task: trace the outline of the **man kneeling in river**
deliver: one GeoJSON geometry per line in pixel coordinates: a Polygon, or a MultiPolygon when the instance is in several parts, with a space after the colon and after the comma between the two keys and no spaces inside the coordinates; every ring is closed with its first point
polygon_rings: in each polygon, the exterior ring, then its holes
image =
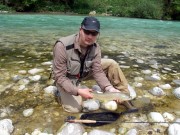
{"type": "MultiPolygon", "coordinates": [[[[93,98],[92,89],[80,87],[80,82],[90,77],[93,77],[97,83],[104,92],[118,92],[120,91],[129,94],[128,85],[127,81],[118,64],[118,63],[111,59],[101,59],[101,52],[99,44],[96,42],[100,32],[100,22],[96,18],[92,17],[85,17],[82,22],[78,34],[76,34],[65,37],[60,38],[55,44],[53,52],[53,76],[55,80],[55,83],[60,93],[60,97],[61,103],[65,111],[70,112],[82,112],[82,99],[89,99],[93,98]]],[[[114,99],[118,102],[125,105],[126,107],[130,109],[132,108],[131,104],[127,101],[122,102],[118,100],[114,99]]]]}

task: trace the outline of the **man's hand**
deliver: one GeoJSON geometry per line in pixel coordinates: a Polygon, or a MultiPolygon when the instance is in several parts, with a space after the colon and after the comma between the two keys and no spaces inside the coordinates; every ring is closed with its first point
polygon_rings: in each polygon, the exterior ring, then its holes
{"type": "Polygon", "coordinates": [[[105,91],[110,92],[121,92],[117,89],[116,89],[112,86],[107,86],[105,89],[105,91]]]}
{"type": "Polygon", "coordinates": [[[79,95],[86,99],[92,99],[93,97],[92,93],[91,95],[92,89],[86,88],[80,88],[82,89],[78,89],[78,95],[79,95]]]}
{"type": "MultiPolygon", "coordinates": [[[[106,91],[111,92],[121,92],[117,89],[116,89],[112,86],[108,86],[106,89],[106,91]]],[[[120,104],[124,102],[124,101],[117,99],[119,100],[115,99],[113,100],[120,104]]]]}
{"type": "Polygon", "coordinates": [[[121,92],[119,90],[114,88],[113,86],[112,88],[107,91],[112,92],[121,92]]]}

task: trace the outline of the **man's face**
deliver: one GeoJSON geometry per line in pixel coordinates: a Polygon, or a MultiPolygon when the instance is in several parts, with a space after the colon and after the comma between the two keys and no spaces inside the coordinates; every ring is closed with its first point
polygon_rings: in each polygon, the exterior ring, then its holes
{"type": "Polygon", "coordinates": [[[80,43],[82,47],[86,47],[93,44],[93,42],[94,44],[96,40],[99,33],[97,31],[91,30],[86,30],[82,28],[80,28],[80,43]]]}

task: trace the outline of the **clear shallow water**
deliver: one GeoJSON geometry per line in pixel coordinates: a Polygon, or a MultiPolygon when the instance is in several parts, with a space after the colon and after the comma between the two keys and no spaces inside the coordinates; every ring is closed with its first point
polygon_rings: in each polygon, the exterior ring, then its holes
{"type": "MultiPolygon", "coordinates": [[[[25,14],[13,15],[0,14],[0,32],[2,40],[4,36],[10,36],[14,37],[14,35],[22,37],[22,35],[27,39],[32,37],[30,36],[40,37],[44,36],[50,41],[54,41],[53,38],[59,38],[59,36],[63,36],[77,32],[80,24],[84,16],[74,16],[52,15],[29,15],[25,14]]],[[[143,38],[148,38],[156,40],[162,40],[166,41],[167,40],[176,41],[180,40],[180,22],[165,21],[159,20],[152,20],[127,18],[105,17],[97,17],[101,23],[101,33],[102,37],[119,38],[128,38],[130,37],[139,40],[143,38]]]]}
{"type": "MultiPolygon", "coordinates": [[[[14,86],[6,89],[6,91],[0,94],[0,109],[5,108],[10,108],[11,112],[7,117],[12,119],[15,124],[15,128],[14,135],[24,134],[25,132],[31,133],[35,128],[39,128],[50,133],[55,133],[64,122],[64,118],[70,114],[64,112],[59,106],[53,96],[47,96],[42,89],[52,84],[48,79],[49,75],[49,66],[44,66],[40,64],[44,62],[52,60],[52,46],[59,37],[71,34],[77,32],[80,24],[84,16],[45,15],[37,14],[0,14],[0,91],[12,83],[14,86]],[[42,68],[46,71],[40,74],[43,78],[37,82],[32,82],[26,86],[27,91],[18,91],[20,84],[11,80],[15,74],[22,77],[27,78],[29,74],[22,75],[17,71],[22,70],[27,71],[34,68],[42,68]],[[22,114],[23,110],[27,109],[32,107],[34,108],[34,114],[28,118],[24,118],[22,114]]],[[[154,105],[153,111],[163,112],[167,111],[172,113],[180,110],[179,105],[179,100],[172,95],[172,90],[177,87],[172,81],[180,78],[180,30],[180,22],[153,20],[125,18],[107,17],[97,17],[101,22],[101,34],[99,40],[101,44],[103,55],[108,55],[118,61],[121,65],[130,66],[129,70],[123,67],[123,71],[128,80],[131,85],[134,83],[134,77],[144,77],[140,70],[149,69],[153,72],[159,73],[162,79],[161,81],[155,82],[143,81],[143,87],[136,89],[138,96],[149,96],[153,105],[154,105]],[[166,91],[168,96],[159,98],[152,96],[147,91],[156,85],[168,83],[172,85],[172,89],[166,91]],[[148,63],[149,60],[157,60],[160,69],[152,69],[148,63]],[[139,64],[135,61],[138,59],[142,59],[146,63],[139,64]],[[162,71],[165,66],[172,70],[164,73],[162,71]],[[121,64],[122,60],[126,64],[121,64]],[[132,66],[134,65],[139,65],[139,67],[132,66]]],[[[99,129],[109,130],[115,126],[117,131],[120,126],[117,121],[116,123],[102,127],[99,129]]],[[[94,82],[88,82],[87,85],[89,86],[94,82]]],[[[120,111],[125,108],[122,108],[117,111],[120,111]]],[[[146,134],[145,130],[142,135],[146,134]]],[[[86,128],[89,130],[92,128],[86,128]]]]}

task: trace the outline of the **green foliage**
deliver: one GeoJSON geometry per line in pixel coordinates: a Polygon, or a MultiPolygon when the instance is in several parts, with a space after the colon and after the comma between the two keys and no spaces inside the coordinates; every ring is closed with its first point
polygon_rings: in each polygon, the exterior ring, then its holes
{"type": "Polygon", "coordinates": [[[9,7],[5,5],[0,4],[0,11],[12,11],[12,8],[9,7]]]}
{"type": "Polygon", "coordinates": [[[180,20],[180,0],[174,0],[172,3],[171,8],[171,12],[172,10],[171,15],[173,18],[173,19],[178,20],[180,20]]]}
{"type": "Polygon", "coordinates": [[[161,19],[163,15],[163,5],[161,0],[157,1],[157,0],[119,0],[106,0],[102,1],[98,0],[76,0],[75,2],[75,6],[74,11],[75,11],[79,13],[83,13],[88,14],[89,12],[94,10],[98,13],[107,13],[111,14],[115,16],[129,17],[148,18],[161,19]]]}
{"type": "Polygon", "coordinates": [[[152,1],[148,0],[150,1],[143,0],[139,0],[139,1],[136,5],[136,7],[134,11],[134,15],[135,17],[144,18],[150,18],[161,19],[163,15],[162,5],[159,1],[159,4],[157,1],[151,0],[152,1]]]}
{"type": "Polygon", "coordinates": [[[78,13],[83,14],[88,14],[91,9],[90,5],[89,5],[87,0],[76,0],[73,7],[73,10],[78,13]]]}
{"type": "MultiPolygon", "coordinates": [[[[180,19],[180,0],[3,0],[1,3],[8,6],[14,8],[16,11],[21,12],[49,12],[47,11],[54,12],[63,12],[72,11],[76,13],[83,14],[89,14],[89,12],[94,11],[98,14],[107,13],[105,14],[110,14],[114,16],[129,17],[141,18],[160,19],[172,19],[170,18],[176,19],[180,19]]],[[[8,7],[4,6],[0,6],[1,10],[8,7]]]]}
{"type": "Polygon", "coordinates": [[[132,17],[143,18],[148,18],[161,19],[161,18],[163,14],[162,6],[162,2],[154,0],[148,0],[150,1],[144,0],[134,0],[136,1],[128,0],[121,0],[120,2],[117,0],[116,1],[116,2],[111,4],[113,4],[112,14],[118,16],[132,17]]]}
{"type": "Polygon", "coordinates": [[[23,12],[43,12],[50,11],[55,12],[62,11],[66,10],[68,6],[58,1],[46,0],[9,0],[10,5],[13,6],[16,11],[23,12]]]}

